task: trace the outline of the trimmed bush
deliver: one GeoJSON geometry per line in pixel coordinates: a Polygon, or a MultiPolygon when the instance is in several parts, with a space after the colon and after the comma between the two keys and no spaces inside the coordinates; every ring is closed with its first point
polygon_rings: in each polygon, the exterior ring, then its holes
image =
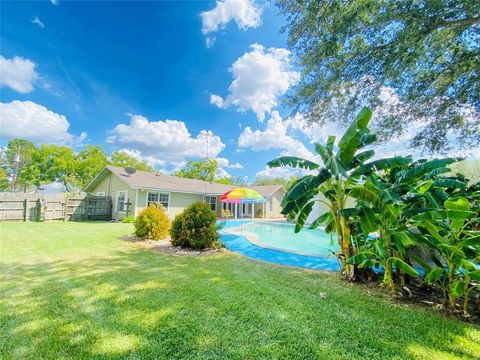
{"type": "Polygon", "coordinates": [[[175,217],[170,231],[172,243],[175,246],[194,249],[217,248],[221,246],[220,242],[218,241],[219,235],[217,231],[216,218],[216,214],[211,209],[209,205],[204,203],[199,202],[191,205],[180,214],[175,217]]]}
{"type": "Polygon", "coordinates": [[[168,217],[165,213],[162,206],[158,207],[154,204],[152,204],[145,209],[139,214],[135,220],[135,235],[141,238],[148,239],[157,240],[164,239],[168,234],[171,226],[170,221],[168,217]]]}

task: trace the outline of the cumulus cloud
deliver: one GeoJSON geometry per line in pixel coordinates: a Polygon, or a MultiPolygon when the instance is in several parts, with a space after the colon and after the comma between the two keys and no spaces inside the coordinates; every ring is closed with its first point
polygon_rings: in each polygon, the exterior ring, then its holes
{"type": "Polygon", "coordinates": [[[290,87],[298,81],[300,76],[298,72],[291,70],[291,65],[290,52],[282,48],[271,48],[265,49],[262,45],[254,44],[251,47],[251,51],[246,53],[236,60],[229,70],[232,74],[233,80],[229,87],[229,93],[225,99],[218,95],[212,94],[210,98],[210,102],[220,108],[236,107],[239,111],[243,112],[250,110],[256,113],[259,120],[263,121],[265,117],[265,113],[269,113],[277,106],[279,97],[285,94],[290,87]]]}
{"type": "Polygon", "coordinates": [[[54,6],[58,6],[59,4],[59,0],[50,0],[50,1],[54,6]]]}
{"type": "Polygon", "coordinates": [[[156,158],[152,156],[143,156],[141,152],[141,151],[133,149],[123,148],[117,151],[119,151],[120,152],[130,156],[140,161],[146,161],[150,166],[154,167],[163,166],[165,165],[165,161],[156,158]]]}
{"type": "Polygon", "coordinates": [[[175,120],[155,121],[151,121],[144,117],[139,115],[132,115],[129,124],[120,124],[110,131],[111,135],[107,138],[107,142],[122,147],[129,148],[140,151],[143,156],[149,156],[169,162],[179,162],[187,158],[199,158],[206,157],[215,158],[226,147],[219,136],[213,134],[211,131],[203,130],[196,136],[192,136],[188,130],[184,122],[175,120]]]}
{"type": "MultiPolygon", "coordinates": [[[[261,16],[262,10],[251,0],[218,0],[214,8],[210,10],[201,13],[202,23],[202,32],[206,35],[216,32],[225,28],[227,24],[233,21],[237,24],[238,28],[244,30],[257,27],[261,24],[261,16]]],[[[208,36],[206,40],[207,47],[212,47],[215,41],[215,36],[208,36]]]]}
{"type": "Polygon", "coordinates": [[[239,163],[238,162],[236,163],[230,164],[230,161],[226,158],[216,158],[218,166],[222,168],[239,169],[243,169],[243,166],[239,163]]]}
{"type": "Polygon", "coordinates": [[[289,134],[290,120],[285,121],[282,119],[277,111],[273,111],[270,119],[269,119],[265,130],[258,130],[253,131],[250,127],[246,127],[240,135],[238,142],[240,148],[249,148],[255,151],[260,151],[264,150],[277,149],[283,150],[282,155],[290,155],[297,156],[313,160],[315,157],[305,146],[300,140],[296,139],[289,134]]]}
{"type": "Polygon", "coordinates": [[[82,132],[78,137],[68,132],[70,124],[65,116],[56,113],[49,110],[45,107],[31,101],[20,101],[16,100],[9,103],[0,103],[0,114],[1,121],[0,125],[1,129],[0,133],[2,138],[6,139],[18,137],[30,140],[36,143],[50,143],[76,145],[81,145],[88,135],[82,132]]]}
{"type": "Polygon", "coordinates": [[[33,91],[34,87],[33,85],[38,76],[35,70],[36,64],[30,60],[21,57],[15,56],[11,59],[8,59],[1,55],[0,56],[0,85],[9,87],[12,89],[21,93],[28,93],[33,91]]]}
{"type": "Polygon", "coordinates": [[[294,176],[300,177],[306,175],[315,173],[315,171],[311,171],[295,168],[295,169],[287,167],[271,168],[265,166],[262,170],[256,173],[255,178],[281,178],[288,179],[294,176]]]}

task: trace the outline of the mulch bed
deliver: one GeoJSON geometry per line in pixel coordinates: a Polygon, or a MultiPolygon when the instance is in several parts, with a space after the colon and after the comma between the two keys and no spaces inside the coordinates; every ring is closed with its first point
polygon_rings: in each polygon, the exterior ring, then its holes
{"type": "Polygon", "coordinates": [[[121,238],[122,240],[134,243],[139,246],[146,249],[156,251],[164,254],[182,256],[199,256],[210,255],[221,252],[226,251],[223,249],[215,249],[197,250],[187,249],[176,247],[172,245],[170,237],[168,237],[162,240],[154,240],[142,239],[132,235],[133,236],[124,236],[121,238]]]}

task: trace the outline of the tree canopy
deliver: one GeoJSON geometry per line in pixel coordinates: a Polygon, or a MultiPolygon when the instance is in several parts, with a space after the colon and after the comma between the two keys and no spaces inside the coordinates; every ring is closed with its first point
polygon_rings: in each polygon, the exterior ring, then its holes
{"type": "Polygon", "coordinates": [[[153,172],[155,171],[153,167],[149,165],[146,161],[138,159],[122,151],[116,151],[112,153],[110,164],[114,166],[123,167],[131,167],[137,170],[142,171],[153,172]]]}
{"type": "Polygon", "coordinates": [[[298,180],[298,177],[294,176],[292,176],[288,179],[280,177],[268,178],[266,178],[258,177],[260,178],[255,178],[253,185],[282,185],[287,191],[293,183],[298,180]]]}
{"type": "Polygon", "coordinates": [[[245,185],[246,181],[242,178],[233,176],[225,176],[219,169],[217,160],[213,159],[204,159],[200,160],[189,160],[183,168],[176,171],[172,175],[185,178],[195,179],[212,182],[220,183],[230,185],[245,185]]]}
{"type": "Polygon", "coordinates": [[[10,140],[1,154],[0,179],[0,191],[25,191],[33,189],[39,189],[54,182],[60,183],[66,191],[82,190],[96,175],[107,164],[124,167],[128,166],[143,171],[155,171],[152,167],[145,162],[121,151],[114,152],[109,160],[105,151],[101,146],[87,145],[77,153],[70,146],[50,144],[43,144],[38,147],[30,141],[16,138],[10,140]]]}
{"type": "Polygon", "coordinates": [[[280,12],[287,17],[287,25],[283,30],[289,34],[289,45],[298,57],[299,63],[303,68],[303,76],[287,101],[297,111],[304,113],[310,121],[322,122],[341,119],[346,125],[352,121],[351,114],[365,105],[377,110],[390,101],[390,108],[383,113],[377,111],[375,128],[380,139],[387,139],[405,131],[412,121],[420,120],[425,123],[411,143],[433,152],[445,151],[453,140],[465,146],[476,146],[480,140],[480,15],[480,2],[468,0],[394,1],[373,0],[331,1],[314,0],[304,1],[276,0],[280,12]],[[394,95],[388,93],[389,88],[394,90],[394,95]]]}

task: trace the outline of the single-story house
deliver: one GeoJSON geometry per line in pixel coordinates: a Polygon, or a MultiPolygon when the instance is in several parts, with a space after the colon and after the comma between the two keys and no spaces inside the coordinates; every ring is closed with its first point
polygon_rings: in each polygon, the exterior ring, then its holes
{"type": "MultiPolygon", "coordinates": [[[[151,202],[160,203],[164,206],[169,217],[173,218],[191,204],[200,201],[207,202],[220,218],[222,208],[230,210],[233,215],[236,208],[234,204],[223,203],[219,200],[220,196],[237,186],[234,186],[192,179],[188,179],[159,173],[136,171],[130,168],[124,168],[106,165],[84,190],[88,193],[99,196],[111,196],[113,201],[112,218],[118,221],[131,214],[135,216],[151,202]]],[[[264,186],[248,186],[263,196],[267,200],[263,203],[251,204],[239,204],[237,211],[237,217],[252,217],[252,209],[253,216],[257,217],[259,210],[262,210],[265,218],[275,218],[282,217],[280,204],[286,191],[282,185],[266,185],[264,186]]]]}

